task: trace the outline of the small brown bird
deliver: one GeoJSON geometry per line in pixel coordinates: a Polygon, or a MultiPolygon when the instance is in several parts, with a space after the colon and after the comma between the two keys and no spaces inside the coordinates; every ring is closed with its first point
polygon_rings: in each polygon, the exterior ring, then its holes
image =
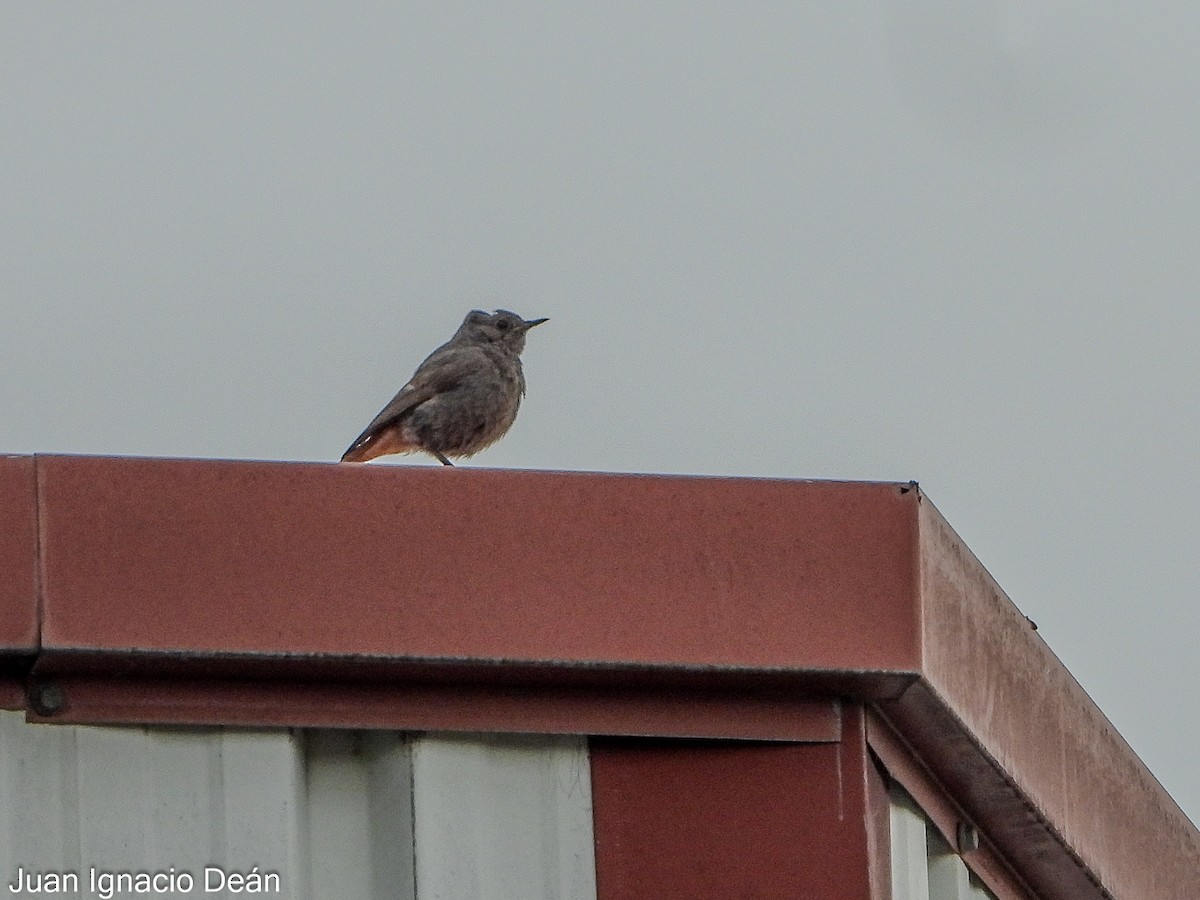
{"type": "Polygon", "coordinates": [[[519,355],[525,347],[526,331],[548,319],[525,320],[508,310],[497,310],[491,314],[476,310],[469,312],[453,337],[423,361],[412,377],[345,452],[341,462],[365,462],[383,455],[425,451],[445,465],[453,465],[447,457],[469,457],[499,440],[513,424],[526,386],[519,355]]]}

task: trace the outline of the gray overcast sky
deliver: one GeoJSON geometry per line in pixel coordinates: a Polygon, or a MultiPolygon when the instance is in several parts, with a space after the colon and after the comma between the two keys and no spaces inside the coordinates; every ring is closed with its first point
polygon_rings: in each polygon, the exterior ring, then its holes
{"type": "Polygon", "coordinates": [[[1199,4],[1032,0],[781,3],[322,4],[218,2],[0,3],[1,451],[333,460],[470,307],[504,307],[552,321],[529,336],[527,401],[509,438],[471,463],[488,466],[921,481],[929,495],[1193,819],[1200,820],[1200,635],[1197,399],[1200,395],[1199,4]]]}

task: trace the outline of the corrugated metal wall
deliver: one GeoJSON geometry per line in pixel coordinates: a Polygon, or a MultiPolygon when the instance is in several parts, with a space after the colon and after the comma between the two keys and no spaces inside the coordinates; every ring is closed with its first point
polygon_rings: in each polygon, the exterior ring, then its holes
{"type": "Polygon", "coordinates": [[[565,900],[585,900],[596,897],[590,780],[586,744],[583,739],[492,735],[488,736],[430,736],[414,740],[412,753],[416,867],[420,900],[456,900],[460,898],[561,898],[565,900]]]}
{"type": "Polygon", "coordinates": [[[995,900],[994,895],[973,877],[963,861],[941,837],[912,798],[896,784],[890,790],[892,889],[893,900],[995,900]]]}
{"type": "MultiPolygon", "coordinates": [[[[591,795],[586,739],[569,737],[477,735],[403,735],[387,732],[81,727],[29,725],[20,713],[0,712],[0,892],[6,892],[21,871],[33,879],[66,872],[78,876],[81,896],[95,894],[119,875],[193,879],[192,895],[211,897],[242,896],[247,890],[205,891],[206,866],[252,878],[278,873],[279,896],[307,900],[479,898],[486,900],[589,900],[595,896],[591,795]]],[[[210,886],[223,876],[209,871],[210,886]]]]}

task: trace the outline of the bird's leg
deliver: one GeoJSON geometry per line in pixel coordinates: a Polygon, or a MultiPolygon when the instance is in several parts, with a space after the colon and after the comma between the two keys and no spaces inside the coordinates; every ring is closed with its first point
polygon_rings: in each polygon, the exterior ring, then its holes
{"type": "Polygon", "coordinates": [[[445,456],[441,452],[434,450],[429,451],[433,455],[445,466],[449,466],[453,467],[454,464],[445,456]]]}

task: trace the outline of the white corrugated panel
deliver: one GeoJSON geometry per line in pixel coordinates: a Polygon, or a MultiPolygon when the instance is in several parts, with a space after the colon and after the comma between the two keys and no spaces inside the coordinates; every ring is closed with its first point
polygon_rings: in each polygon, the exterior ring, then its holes
{"type": "Polygon", "coordinates": [[[307,796],[309,816],[310,883],[313,897],[346,900],[411,900],[416,896],[413,869],[412,824],[412,773],[409,747],[402,735],[392,732],[309,731],[307,747],[307,796]]]}
{"type": "Polygon", "coordinates": [[[953,850],[909,795],[896,784],[890,790],[891,830],[891,849],[893,900],[994,900],[994,895],[978,882],[959,855],[953,850]]]}
{"type": "Polygon", "coordinates": [[[414,740],[413,752],[416,870],[419,900],[591,900],[596,897],[590,778],[586,742],[584,738],[535,736],[428,736],[414,740]]]}
{"type": "MultiPolygon", "coordinates": [[[[426,735],[410,738],[391,732],[373,732],[46,726],[26,724],[20,713],[0,712],[0,891],[7,896],[46,896],[6,891],[20,870],[34,878],[65,872],[77,875],[81,896],[101,895],[105,877],[192,877],[193,895],[217,898],[241,896],[250,891],[205,891],[206,870],[278,876],[279,891],[268,894],[302,900],[461,900],[591,900],[595,895],[590,779],[585,738],[426,735]],[[88,884],[93,867],[102,881],[88,884]]],[[[209,871],[209,885],[223,876],[209,871]]]]}
{"type": "Polygon", "coordinates": [[[302,797],[303,771],[299,739],[289,731],[65,727],[27,724],[19,713],[0,712],[0,864],[6,890],[22,870],[32,879],[57,873],[74,873],[83,897],[122,887],[121,878],[192,878],[190,893],[219,899],[242,894],[222,889],[223,880],[232,875],[275,873],[286,896],[306,899],[302,823],[297,798],[302,797]]]}
{"type": "Polygon", "coordinates": [[[26,725],[20,713],[0,711],[0,877],[4,890],[17,875],[18,865],[33,873],[79,869],[80,839],[76,769],[75,730],[26,725]]]}
{"type": "Polygon", "coordinates": [[[927,841],[930,900],[977,900],[985,895],[978,894],[971,884],[970,873],[964,862],[952,849],[934,828],[928,828],[927,841]]]}
{"type": "Polygon", "coordinates": [[[893,900],[930,900],[930,890],[925,817],[910,797],[900,788],[893,786],[890,792],[890,814],[892,889],[893,900]]]}
{"type": "Polygon", "coordinates": [[[972,900],[977,897],[970,883],[969,869],[957,855],[948,852],[929,855],[929,900],[972,900]]]}
{"type": "Polygon", "coordinates": [[[929,856],[929,869],[930,900],[994,900],[994,895],[984,887],[974,878],[961,858],[952,852],[947,852],[929,856]]]}

